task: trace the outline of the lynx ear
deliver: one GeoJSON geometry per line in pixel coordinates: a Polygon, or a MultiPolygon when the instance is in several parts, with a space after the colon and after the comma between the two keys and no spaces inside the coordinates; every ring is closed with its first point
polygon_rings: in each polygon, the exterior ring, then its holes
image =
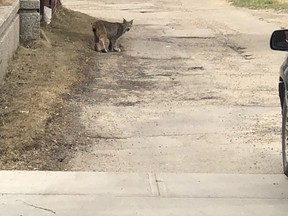
{"type": "Polygon", "coordinates": [[[123,23],[127,23],[126,19],[124,17],[123,19],[123,23]]]}
{"type": "Polygon", "coordinates": [[[133,24],[134,19],[132,19],[129,23],[133,24]]]}

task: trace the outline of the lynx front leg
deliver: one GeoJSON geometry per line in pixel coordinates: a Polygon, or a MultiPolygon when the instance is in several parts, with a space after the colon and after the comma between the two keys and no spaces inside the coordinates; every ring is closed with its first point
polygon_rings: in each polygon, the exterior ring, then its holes
{"type": "Polygon", "coordinates": [[[121,51],[119,47],[117,45],[117,40],[115,39],[111,39],[111,47],[110,45],[111,49],[109,50],[119,52],[121,51]]]}

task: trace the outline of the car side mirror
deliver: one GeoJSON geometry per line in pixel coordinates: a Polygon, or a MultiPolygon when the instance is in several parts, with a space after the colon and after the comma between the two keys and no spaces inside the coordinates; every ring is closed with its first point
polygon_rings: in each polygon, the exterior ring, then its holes
{"type": "Polygon", "coordinates": [[[284,30],[277,30],[272,33],[270,40],[270,47],[272,50],[287,51],[288,51],[288,29],[284,30]]]}

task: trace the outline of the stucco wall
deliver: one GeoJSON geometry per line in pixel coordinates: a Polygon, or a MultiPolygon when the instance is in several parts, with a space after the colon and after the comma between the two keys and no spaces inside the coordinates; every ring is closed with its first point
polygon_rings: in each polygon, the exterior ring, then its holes
{"type": "Polygon", "coordinates": [[[19,8],[19,1],[15,0],[12,5],[8,6],[0,6],[0,85],[3,81],[3,78],[6,72],[8,65],[9,60],[10,60],[17,48],[19,43],[19,22],[20,24],[18,12],[19,8]]]}

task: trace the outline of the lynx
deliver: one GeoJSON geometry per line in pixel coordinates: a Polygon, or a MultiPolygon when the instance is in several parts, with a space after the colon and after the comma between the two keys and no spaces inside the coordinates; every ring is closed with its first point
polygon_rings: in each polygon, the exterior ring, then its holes
{"type": "Polygon", "coordinates": [[[131,29],[133,22],[133,20],[129,21],[129,22],[124,19],[123,18],[123,23],[117,23],[100,20],[95,22],[92,24],[92,28],[94,35],[95,45],[94,47],[95,51],[108,53],[106,52],[110,51],[114,51],[119,52],[121,51],[117,44],[117,41],[123,34],[131,29]]]}

